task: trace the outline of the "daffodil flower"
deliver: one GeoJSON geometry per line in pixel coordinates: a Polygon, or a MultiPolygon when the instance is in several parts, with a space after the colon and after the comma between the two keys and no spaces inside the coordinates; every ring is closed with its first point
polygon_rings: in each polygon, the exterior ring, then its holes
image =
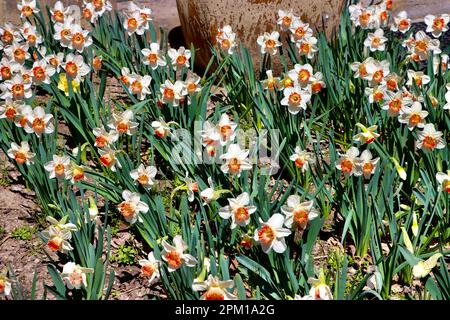
{"type": "Polygon", "coordinates": [[[287,200],[285,205],[281,206],[281,212],[286,215],[284,223],[286,227],[290,229],[293,227],[301,230],[305,229],[309,221],[316,219],[319,215],[316,209],[314,209],[314,205],[313,201],[306,201],[302,202],[300,196],[296,195],[290,195],[287,200]]]}
{"type": "Polygon", "coordinates": [[[69,16],[62,22],[58,22],[54,24],[54,28],[55,34],[54,32],[53,38],[58,41],[62,47],[68,47],[68,46],[71,41],[72,37],[72,28],[74,24],[74,17],[70,16],[69,16]]]}
{"type": "Polygon", "coordinates": [[[140,195],[137,193],[133,193],[128,190],[124,190],[122,194],[124,201],[120,203],[118,207],[120,213],[125,219],[128,223],[133,224],[137,221],[142,222],[142,218],[138,215],[141,213],[148,213],[149,209],[148,205],[140,200],[140,195]]]}
{"type": "Polygon", "coordinates": [[[13,74],[18,72],[20,65],[20,64],[6,57],[3,57],[0,61],[0,80],[8,80],[12,78],[13,74]]]}
{"type": "Polygon", "coordinates": [[[20,74],[15,74],[11,79],[7,80],[0,84],[0,89],[2,92],[0,98],[5,100],[9,99],[16,100],[22,100],[31,98],[33,94],[31,87],[32,84],[31,79],[25,80],[23,78],[20,74]]]}
{"type": "Polygon", "coordinates": [[[71,232],[73,232],[78,231],[78,227],[74,224],[69,222],[67,224],[68,216],[66,216],[62,217],[59,221],[54,218],[55,217],[47,216],[46,219],[53,226],[59,230],[63,231],[67,230],[71,232]]]}
{"type": "Polygon", "coordinates": [[[71,39],[67,46],[70,50],[71,49],[75,50],[81,53],[85,50],[84,49],[92,45],[93,41],[91,35],[90,37],[89,32],[88,30],[84,30],[79,24],[75,24],[72,26],[71,33],[71,39]]]}
{"type": "Polygon", "coordinates": [[[21,31],[23,37],[27,42],[27,44],[31,47],[36,47],[43,42],[43,38],[42,37],[37,31],[36,27],[32,25],[27,21],[26,21],[20,31],[21,31]]]}
{"type": "Polygon", "coordinates": [[[49,179],[57,178],[60,179],[64,179],[66,178],[66,174],[69,168],[70,163],[70,159],[69,156],[63,156],[53,155],[53,159],[45,164],[44,166],[45,170],[49,172],[49,179]]]}
{"type": "Polygon", "coordinates": [[[283,91],[284,97],[281,101],[280,104],[288,107],[288,111],[292,114],[298,114],[301,109],[306,110],[307,108],[307,104],[311,98],[311,94],[305,90],[304,90],[299,86],[295,85],[297,86],[285,88],[283,91]]]}
{"type": "Polygon", "coordinates": [[[184,84],[182,81],[178,80],[174,83],[167,79],[164,84],[161,85],[160,90],[162,97],[162,101],[166,104],[170,103],[173,107],[177,107],[179,104],[181,99],[183,98],[184,84]]]}
{"type": "Polygon", "coordinates": [[[391,31],[398,32],[400,32],[404,34],[410,30],[411,26],[411,19],[409,19],[406,11],[400,11],[394,18],[393,24],[391,27],[391,31]]]}
{"type": "Polygon", "coordinates": [[[16,26],[14,25],[10,22],[6,22],[4,25],[0,26],[0,50],[2,50],[6,47],[20,40],[20,34],[17,30],[16,26]]]}
{"type": "MultiPolygon", "coordinates": [[[[44,58],[47,62],[49,64],[55,68],[56,72],[60,73],[62,63],[64,60],[64,53],[60,52],[56,54],[51,54],[47,55],[43,54],[44,58]]],[[[67,83],[67,80],[65,74],[60,74],[59,76],[59,80],[62,81],[61,78],[63,75],[66,80],[67,83]]],[[[72,85],[75,92],[75,88],[74,81],[73,80],[72,85]]],[[[58,83],[58,89],[60,89],[60,85],[58,83]]],[[[68,91],[68,88],[67,90],[61,89],[64,91],[68,91]]]]}
{"type": "Polygon", "coordinates": [[[31,56],[28,51],[30,46],[26,43],[20,44],[22,43],[13,43],[12,45],[5,48],[4,50],[4,54],[12,60],[16,62],[21,65],[23,65],[24,64],[26,60],[30,59],[31,56]]]}
{"type": "Polygon", "coordinates": [[[142,164],[140,164],[138,168],[131,171],[130,170],[130,175],[132,179],[133,179],[135,183],[139,183],[141,185],[145,188],[150,188],[152,187],[154,183],[153,179],[154,179],[157,173],[157,171],[156,167],[152,166],[148,166],[146,167],[142,164]]]}
{"type": "Polygon", "coordinates": [[[301,149],[298,145],[295,148],[295,154],[291,155],[289,159],[294,162],[296,166],[300,169],[302,173],[304,173],[308,170],[309,166],[315,163],[315,160],[312,153],[301,149]]]}
{"type": "Polygon", "coordinates": [[[424,21],[427,26],[426,31],[428,33],[432,33],[432,34],[435,38],[439,38],[442,34],[448,31],[448,24],[450,20],[450,16],[449,14],[445,14],[437,15],[437,16],[429,14],[424,17],[424,21]]]}
{"type": "Polygon", "coordinates": [[[283,224],[285,223],[285,219],[283,215],[277,213],[272,215],[267,222],[262,221],[260,217],[259,221],[263,225],[255,231],[254,236],[254,240],[260,243],[263,252],[268,254],[272,249],[277,253],[283,253],[287,247],[284,238],[290,235],[291,233],[290,229],[283,228],[283,224]]]}
{"type": "Polygon", "coordinates": [[[138,100],[143,101],[146,97],[146,96],[151,94],[151,92],[149,87],[152,80],[152,77],[148,75],[143,76],[135,74],[131,74],[128,79],[129,82],[128,89],[131,93],[137,96],[138,100]]]}
{"type": "Polygon", "coordinates": [[[30,123],[31,119],[32,119],[33,111],[32,107],[28,105],[25,105],[25,103],[17,103],[17,113],[14,119],[14,122],[16,126],[21,128],[25,128],[26,125],[30,123]]]}
{"type": "Polygon", "coordinates": [[[345,176],[350,176],[354,174],[356,168],[357,162],[357,158],[359,155],[359,151],[356,147],[352,147],[344,154],[339,154],[341,158],[337,161],[336,166],[337,169],[342,171],[343,172],[345,176]]]}
{"type": "Polygon", "coordinates": [[[446,146],[442,138],[443,134],[442,132],[436,130],[434,124],[425,124],[422,131],[418,132],[418,139],[416,146],[419,150],[420,149],[431,151],[435,149],[442,149],[446,147],[446,146]]]}
{"type": "Polygon", "coordinates": [[[205,293],[201,296],[200,300],[236,300],[237,298],[236,296],[230,293],[227,289],[234,287],[234,281],[232,280],[221,281],[219,278],[211,275],[209,275],[206,281],[194,281],[191,288],[195,291],[205,291],[205,293]]]}
{"type": "Polygon", "coordinates": [[[326,279],[323,270],[319,271],[319,275],[318,279],[312,277],[308,278],[308,284],[309,282],[312,286],[310,290],[308,295],[303,298],[305,300],[333,300],[333,296],[331,290],[327,284],[326,283],[326,279]]]}
{"type": "Polygon", "coordinates": [[[75,183],[86,179],[86,177],[85,172],[88,168],[84,166],[76,164],[77,163],[72,162],[69,167],[66,173],[66,179],[71,181],[71,183],[75,183]]]}
{"type": "Polygon", "coordinates": [[[161,52],[159,43],[151,43],[149,48],[145,48],[141,50],[141,52],[145,59],[143,62],[146,65],[150,65],[153,70],[157,69],[158,67],[162,67],[166,66],[167,63],[161,52]]]}
{"type": "MultiPolygon", "coordinates": [[[[149,29],[149,21],[151,21],[150,15],[152,14],[152,10],[151,9],[144,6],[142,8],[137,5],[133,2],[131,0],[128,5],[127,9],[128,15],[132,15],[136,14],[140,16],[140,24],[138,28],[141,30],[145,30],[144,31],[149,29]]],[[[137,33],[140,34],[142,33],[137,33]]]]}
{"type": "Polygon", "coordinates": [[[98,147],[99,148],[103,148],[107,146],[107,145],[111,145],[117,141],[119,137],[119,132],[115,130],[106,131],[104,127],[93,128],[93,133],[96,138],[95,141],[94,146],[98,147]]]}
{"type": "Polygon", "coordinates": [[[145,31],[146,30],[142,27],[144,22],[144,21],[139,12],[135,11],[131,12],[127,11],[123,22],[123,26],[127,32],[129,36],[130,36],[135,33],[139,35],[143,35],[145,31]]]}
{"type": "Polygon", "coordinates": [[[372,159],[372,155],[370,151],[368,150],[364,150],[361,154],[360,158],[357,161],[356,167],[355,170],[354,175],[357,176],[363,175],[366,179],[369,179],[374,172],[375,172],[378,161],[379,162],[380,158],[378,158],[372,159]]]}
{"type": "Polygon", "coordinates": [[[50,7],[51,18],[52,22],[58,22],[63,23],[65,19],[65,18],[69,13],[70,8],[69,7],[65,8],[63,3],[61,1],[57,1],[51,9],[50,7]]]}
{"type": "Polygon", "coordinates": [[[231,144],[228,148],[227,153],[221,155],[220,159],[225,160],[225,163],[221,167],[222,172],[227,173],[235,174],[239,177],[242,171],[246,171],[251,169],[252,167],[248,159],[249,151],[247,150],[242,150],[238,144],[231,144]]]}
{"type": "Polygon", "coordinates": [[[381,61],[375,60],[371,60],[373,61],[368,62],[366,68],[366,70],[368,74],[369,85],[373,87],[382,84],[383,81],[385,81],[385,77],[389,75],[390,71],[390,65],[389,61],[385,60],[381,61]]]}
{"type": "Polygon", "coordinates": [[[398,119],[400,123],[408,124],[408,128],[411,132],[415,128],[423,128],[425,125],[424,119],[429,115],[427,111],[422,110],[422,104],[416,100],[411,107],[403,106],[400,111],[398,119]]]}
{"type": "Polygon", "coordinates": [[[379,103],[383,101],[387,93],[387,88],[385,84],[383,84],[378,86],[372,87],[366,87],[365,89],[365,93],[369,98],[369,102],[372,103],[378,102],[379,103]]]}
{"type": "Polygon", "coordinates": [[[305,37],[305,38],[301,40],[296,42],[296,46],[300,55],[301,56],[305,56],[309,59],[313,58],[316,52],[318,52],[318,48],[317,43],[318,41],[316,37],[311,36],[309,37],[305,37]]]}
{"type": "Polygon", "coordinates": [[[356,126],[360,128],[361,132],[357,134],[353,137],[353,140],[362,144],[367,144],[371,143],[377,138],[381,135],[375,132],[376,131],[378,127],[377,125],[373,125],[368,128],[361,124],[362,123],[357,123],[356,126]]]}
{"type": "Polygon", "coordinates": [[[189,71],[186,79],[184,82],[184,88],[185,92],[182,94],[192,96],[196,93],[200,92],[202,88],[201,87],[200,83],[201,79],[198,75],[194,73],[189,71]]]}
{"type": "Polygon", "coordinates": [[[232,55],[237,45],[236,42],[236,35],[232,30],[231,25],[227,25],[222,28],[218,28],[218,33],[216,37],[216,40],[220,47],[222,51],[229,55],[232,55]]]}
{"type": "Polygon", "coordinates": [[[442,191],[442,190],[450,194],[450,170],[448,170],[447,173],[441,172],[436,173],[436,179],[439,184],[438,191],[442,191]]]}
{"type": "Polygon", "coordinates": [[[47,64],[46,60],[42,59],[44,60],[37,61],[33,64],[31,73],[32,75],[33,82],[35,85],[39,85],[43,83],[46,84],[50,84],[50,78],[55,74],[56,70],[52,65],[47,64]]]}
{"type": "Polygon", "coordinates": [[[364,42],[364,46],[370,49],[371,52],[380,51],[384,51],[386,47],[386,43],[388,40],[385,36],[384,38],[384,33],[383,29],[378,28],[374,33],[369,33],[365,41],[364,42]]]}
{"type": "Polygon", "coordinates": [[[48,248],[54,252],[58,251],[62,253],[66,253],[69,251],[73,250],[73,248],[70,244],[69,240],[70,241],[72,237],[72,233],[71,230],[66,228],[61,230],[61,229],[57,227],[52,225],[47,229],[41,232],[42,237],[46,240],[48,248]]]}
{"type": "Polygon", "coordinates": [[[323,74],[320,72],[316,72],[311,78],[310,83],[308,86],[308,91],[309,91],[313,94],[320,92],[323,88],[326,88],[326,84],[323,80],[323,74]]]}
{"type": "Polygon", "coordinates": [[[250,202],[250,198],[248,193],[244,192],[235,198],[228,198],[228,205],[219,209],[219,214],[223,219],[227,219],[231,218],[231,229],[235,229],[237,225],[244,227],[250,223],[250,215],[256,211],[256,206],[249,206],[250,202]]]}
{"type": "Polygon", "coordinates": [[[359,26],[363,29],[372,29],[375,23],[375,15],[374,8],[371,7],[365,8],[359,3],[358,4],[349,6],[350,19],[352,20],[355,27],[359,26]]]}
{"type": "Polygon", "coordinates": [[[203,130],[201,130],[202,144],[207,149],[207,153],[212,157],[215,156],[216,152],[216,148],[221,144],[222,138],[222,137],[218,128],[213,124],[209,121],[207,121],[203,123],[203,130]]]}
{"type": "Polygon", "coordinates": [[[134,117],[134,114],[132,110],[128,109],[122,112],[123,113],[117,114],[113,113],[112,116],[113,119],[109,122],[108,127],[116,131],[120,134],[126,133],[127,135],[132,136],[136,130],[139,124],[136,122],[132,121],[134,117]]]}
{"type": "Polygon", "coordinates": [[[90,268],[85,268],[73,262],[68,262],[63,266],[63,270],[61,276],[64,281],[66,285],[69,289],[80,289],[82,286],[87,287],[87,279],[86,274],[90,273],[94,273],[94,269],[90,268]]]}
{"type": "Polygon", "coordinates": [[[166,240],[162,240],[163,251],[161,253],[163,260],[167,262],[168,266],[168,271],[173,272],[177,270],[184,265],[189,267],[193,267],[197,264],[197,260],[191,254],[183,253],[189,248],[185,243],[180,235],[176,235],[173,239],[174,245],[170,245],[166,240]]]}
{"type": "Polygon", "coordinates": [[[153,128],[156,136],[160,138],[164,138],[169,135],[170,131],[170,129],[169,124],[160,119],[159,121],[154,121],[150,124],[153,128]]]}
{"type": "Polygon", "coordinates": [[[100,157],[100,163],[104,166],[110,168],[114,173],[116,170],[116,165],[118,166],[117,167],[121,168],[121,165],[117,158],[117,153],[119,152],[113,149],[108,146],[104,147],[106,148],[100,149],[98,150],[100,157]]]}
{"type": "Polygon", "coordinates": [[[14,121],[19,113],[20,108],[25,105],[24,104],[24,103],[20,101],[16,101],[11,99],[7,99],[5,100],[0,102],[0,119],[6,119],[12,121],[14,121]]]}
{"type": "Polygon", "coordinates": [[[181,46],[178,50],[171,48],[168,50],[168,54],[171,60],[172,65],[174,69],[189,68],[190,64],[189,59],[191,58],[191,54],[190,50],[186,49],[184,48],[186,47],[181,46]]]}
{"type": "Polygon", "coordinates": [[[270,33],[266,32],[262,35],[261,35],[257,38],[257,42],[261,47],[261,54],[263,54],[267,53],[271,55],[275,55],[277,52],[277,47],[279,47],[283,44],[279,41],[279,33],[276,31],[274,31],[270,33]]]}
{"type": "Polygon", "coordinates": [[[293,11],[291,8],[289,11],[285,11],[280,9],[278,12],[277,24],[280,26],[283,31],[289,30],[294,20],[298,19],[298,17],[294,16],[293,11]]]}
{"type": "Polygon", "coordinates": [[[39,9],[37,7],[36,0],[20,0],[22,1],[18,2],[17,7],[18,9],[21,13],[20,17],[23,18],[27,18],[34,14],[38,13],[39,11],[39,9]]]}
{"type": "Polygon", "coordinates": [[[310,28],[308,23],[303,22],[300,18],[296,17],[297,18],[294,18],[291,25],[289,29],[291,34],[290,39],[291,37],[291,42],[297,43],[295,42],[299,41],[304,40],[304,39],[312,37],[314,31],[310,28]]]}
{"type": "Polygon", "coordinates": [[[90,73],[90,68],[84,61],[83,56],[69,53],[66,57],[64,62],[62,64],[62,68],[66,71],[66,75],[69,80],[77,82],[80,82],[84,76],[90,73]]]}
{"type": "Polygon", "coordinates": [[[20,146],[14,142],[11,143],[11,147],[7,152],[7,153],[10,158],[15,160],[17,164],[21,165],[25,164],[27,165],[34,164],[34,161],[35,153],[30,152],[30,147],[27,141],[22,141],[20,145],[20,146]]]}
{"type": "Polygon", "coordinates": [[[365,80],[369,80],[371,76],[367,70],[367,66],[375,61],[371,56],[364,61],[362,62],[354,62],[350,64],[350,66],[351,70],[355,72],[354,74],[354,78],[360,78],[365,80]]]}
{"type": "Polygon", "coordinates": [[[390,91],[387,91],[385,97],[385,103],[381,106],[382,110],[386,110],[389,117],[395,117],[399,115],[401,110],[403,107],[411,105],[413,103],[412,99],[408,96],[406,96],[400,91],[395,93],[390,91]]]}
{"type": "Polygon", "coordinates": [[[4,297],[10,295],[12,288],[11,284],[9,280],[6,276],[5,274],[0,274],[0,297],[4,297]]]}
{"type": "Polygon", "coordinates": [[[413,80],[418,87],[422,87],[424,85],[428,84],[431,80],[432,79],[421,71],[418,72],[413,70],[408,70],[407,72],[408,80],[406,84],[407,86],[412,87],[413,85],[413,80]]]}
{"type": "Polygon", "coordinates": [[[147,259],[143,259],[139,260],[139,264],[141,267],[141,275],[147,278],[149,283],[152,284],[159,280],[160,276],[160,272],[159,270],[161,263],[161,261],[156,259],[153,252],[149,252],[147,259]]]}
{"type": "Polygon", "coordinates": [[[219,133],[221,138],[220,142],[222,146],[226,145],[228,141],[232,141],[235,139],[237,124],[231,120],[227,113],[223,113],[225,114],[222,114],[217,125],[217,129],[219,133]]]}
{"type": "Polygon", "coordinates": [[[307,87],[312,81],[313,79],[313,69],[311,65],[309,64],[305,64],[303,65],[299,64],[295,64],[293,69],[288,72],[289,77],[296,80],[299,86],[303,88],[307,87]]]}

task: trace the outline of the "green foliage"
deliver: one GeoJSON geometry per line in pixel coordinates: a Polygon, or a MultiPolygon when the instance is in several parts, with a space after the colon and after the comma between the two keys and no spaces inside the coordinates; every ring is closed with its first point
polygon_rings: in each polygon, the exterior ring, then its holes
{"type": "Polygon", "coordinates": [[[35,227],[27,226],[21,226],[23,227],[18,227],[14,229],[11,233],[11,237],[17,239],[21,240],[30,241],[31,240],[33,235],[36,231],[36,229],[35,227]]]}
{"type": "Polygon", "coordinates": [[[111,254],[110,261],[112,262],[116,262],[120,264],[127,265],[131,265],[135,264],[136,260],[136,256],[138,253],[136,249],[134,247],[123,244],[125,245],[120,245],[116,250],[112,256],[111,254]]]}

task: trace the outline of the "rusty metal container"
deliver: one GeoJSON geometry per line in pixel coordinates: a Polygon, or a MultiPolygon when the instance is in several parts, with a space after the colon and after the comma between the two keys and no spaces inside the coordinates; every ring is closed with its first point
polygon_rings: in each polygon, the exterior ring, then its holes
{"type": "Polygon", "coordinates": [[[267,31],[275,31],[278,11],[279,9],[286,10],[293,9],[293,12],[315,28],[320,28],[324,27],[327,34],[331,34],[332,30],[338,25],[341,11],[344,4],[344,0],[300,0],[296,1],[286,0],[176,0],[183,33],[187,45],[193,44],[198,50],[196,54],[196,62],[201,66],[206,66],[211,56],[209,44],[214,43],[218,28],[229,24],[237,34],[237,39],[250,50],[255,60],[259,55],[259,47],[256,42],[258,36],[267,31]]]}

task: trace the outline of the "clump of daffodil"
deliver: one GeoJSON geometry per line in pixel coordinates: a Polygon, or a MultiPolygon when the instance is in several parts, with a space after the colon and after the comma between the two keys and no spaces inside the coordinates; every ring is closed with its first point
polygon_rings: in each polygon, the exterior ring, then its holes
{"type": "MultiPolygon", "coordinates": [[[[58,89],[64,92],[66,96],[69,96],[69,85],[66,74],[65,73],[61,73],[59,76],[58,89]]],[[[80,91],[80,83],[74,80],[71,81],[73,92],[75,93],[79,93],[80,91]]]]}

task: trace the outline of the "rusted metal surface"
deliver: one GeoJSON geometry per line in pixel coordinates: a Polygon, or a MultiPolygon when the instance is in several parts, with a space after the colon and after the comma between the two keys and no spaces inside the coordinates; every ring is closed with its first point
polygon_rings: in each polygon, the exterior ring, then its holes
{"type": "Polygon", "coordinates": [[[330,34],[339,21],[339,14],[343,5],[343,0],[300,0],[296,1],[284,0],[177,0],[178,10],[185,40],[187,44],[193,43],[198,50],[196,54],[196,59],[199,64],[204,66],[208,63],[210,56],[209,44],[214,43],[218,28],[229,24],[237,34],[237,39],[250,49],[255,58],[259,55],[259,48],[256,43],[257,37],[267,31],[273,31],[276,27],[278,9],[288,10],[292,8],[295,14],[301,16],[302,20],[309,22],[312,26],[321,28],[324,24],[326,32],[330,34]]]}

